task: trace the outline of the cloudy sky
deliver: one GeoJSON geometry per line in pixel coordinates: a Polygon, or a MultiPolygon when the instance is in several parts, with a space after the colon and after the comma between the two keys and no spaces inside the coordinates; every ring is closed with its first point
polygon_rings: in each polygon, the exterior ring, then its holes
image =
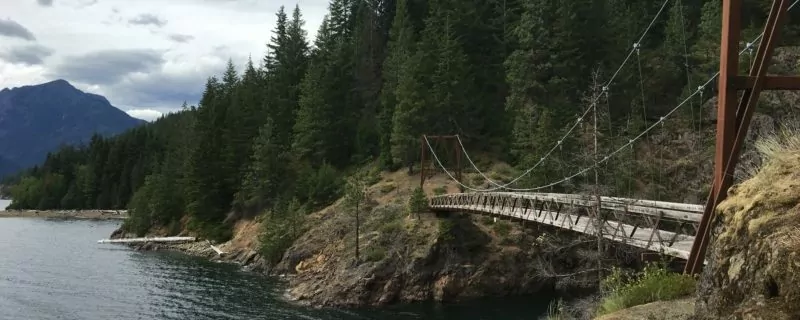
{"type": "Polygon", "coordinates": [[[275,14],[282,4],[290,9],[299,3],[310,38],[314,36],[327,7],[328,0],[58,0],[0,0],[0,88],[37,84],[57,79],[65,79],[80,89],[105,96],[117,107],[136,117],[150,120],[163,113],[178,109],[184,100],[193,105],[197,103],[207,77],[220,74],[230,57],[240,69],[250,55],[257,64],[265,53],[266,44],[274,28],[275,14]]]}

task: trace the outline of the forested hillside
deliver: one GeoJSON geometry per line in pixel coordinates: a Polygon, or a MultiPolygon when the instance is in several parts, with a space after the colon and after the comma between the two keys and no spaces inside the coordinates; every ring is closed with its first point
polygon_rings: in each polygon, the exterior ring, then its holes
{"type": "Polygon", "coordinates": [[[66,81],[61,79],[39,84],[0,89],[0,179],[19,171],[42,163],[49,152],[55,151],[65,144],[76,144],[86,142],[95,133],[106,136],[112,136],[143,124],[143,120],[134,118],[114,106],[104,97],[79,90],[66,81]]]}
{"type": "MultiPolygon", "coordinates": [[[[418,162],[421,134],[459,134],[471,151],[507,161],[524,170],[538,161],[575,122],[596,95],[600,151],[606,153],[627,142],[681,101],[716,72],[718,61],[720,1],[669,0],[635,53],[630,50],[662,7],[662,1],[588,0],[565,1],[545,0],[333,0],[314,41],[308,40],[299,7],[289,14],[281,10],[262,61],[248,63],[240,75],[232,62],[223,76],[209,78],[199,104],[112,139],[96,137],[86,146],[70,147],[49,156],[45,164],[19,177],[13,190],[14,208],[131,208],[132,216],[126,226],[140,234],[154,226],[171,226],[185,216],[190,217],[190,228],[212,237],[223,238],[229,233],[225,218],[259,214],[266,210],[275,215],[297,215],[328,204],[340,196],[344,177],[369,162],[390,170],[418,162]],[[605,95],[601,86],[617,71],[617,76],[605,95]],[[626,57],[630,59],[625,68],[616,69],[626,57]]],[[[536,171],[518,183],[519,187],[540,185],[593,161],[587,152],[590,142],[585,130],[570,136],[536,171]]],[[[696,132],[713,127],[701,105],[715,93],[711,84],[666,123],[673,130],[696,132]]],[[[745,40],[759,33],[771,0],[746,0],[745,40]]],[[[630,186],[632,178],[657,174],[647,168],[632,173],[624,162],[612,162],[602,174],[615,186],[630,186]]],[[[656,158],[655,153],[626,156],[656,158]]],[[[784,39],[796,39],[794,28],[784,39]]],[[[553,187],[557,191],[580,184],[553,187]]]]}

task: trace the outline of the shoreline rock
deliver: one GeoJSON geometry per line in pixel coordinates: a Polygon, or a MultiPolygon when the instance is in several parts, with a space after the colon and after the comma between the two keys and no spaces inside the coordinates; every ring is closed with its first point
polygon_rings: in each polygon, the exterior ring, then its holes
{"type": "MultiPolygon", "coordinates": [[[[394,249],[388,251],[392,256],[376,261],[363,261],[358,265],[353,265],[351,252],[332,252],[308,247],[309,242],[320,244],[315,236],[325,236],[320,232],[309,231],[288,250],[278,265],[270,266],[254,248],[234,244],[242,238],[242,232],[235,232],[232,241],[214,245],[226,253],[218,255],[206,240],[177,244],[150,243],[129,245],[135,251],[173,251],[218,262],[233,263],[247,271],[281,279],[285,286],[284,299],[293,304],[315,308],[332,307],[376,307],[402,303],[429,301],[442,302],[461,302],[479,298],[534,294],[552,290],[552,281],[538,278],[532,265],[537,253],[535,232],[514,226],[508,236],[502,239],[486,234],[487,229],[468,217],[458,217],[449,238],[439,239],[438,226],[432,225],[434,232],[424,243],[413,244],[405,253],[394,249]],[[530,243],[525,248],[517,247],[524,243],[530,243]],[[467,243],[463,247],[454,243],[467,243]],[[405,259],[399,255],[408,255],[405,259]]],[[[117,229],[110,238],[134,237],[117,229]]],[[[431,215],[423,219],[430,223],[441,219],[431,215]]],[[[406,241],[398,238],[392,241],[406,241]]],[[[328,243],[337,246],[336,241],[328,243]]]]}
{"type": "Polygon", "coordinates": [[[52,219],[60,219],[69,220],[73,219],[94,220],[123,220],[128,217],[127,210],[6,210],[4,211],[0,211],[0,218],[9,217],[39,218],[52,219]]]}
{"type": "MultiPolygon", "coordinates": [[[[284,298],[294,304],[315,307],[376,307],[402,303],[429,301],[442,302],[462,302],[478,298],[528,295],[545,292],[550,296],[555,292],[568,292],[582,283],[594,285],[598,282],[593,273],[574,272],[596,266],[591,257],[580,253],[597,245],[592,241],[581,241],[575,234],[558,232],[546,227],[470,214],[409,214],[406,202],[417,183],[403,171],[385,175],[381,182],[369,187],[367,200],[359,209],[360,225],[356,243],[355,212],[340,199],[327,207],[304,215],[298,222],[298,235],[275,261],[269,261],[259,253],[261,235],[274,230],[268,216],[235,221],[231,240],[215,245],[226,254],[219,256],[206,240],[187,244],[146,244],[133,247],[138,250],[171,250],[216,261],[237,263],[244,269],[283,279],[287,284],[284,298]],[[360,256],[354,257],[357,242],[360,256]],[[560,275],[577,275],[565,279],[560,275]]],[[[148,236],[198,236],[186,231],[176,233],[155,227],[148,236]]],[[[426,188],[446,186],[456,193],[457,187],[446,185],[443,177],[431,179],[426,188]]],[[[111,238],[128,237],[118,229],[111,238]]],[[[188,216],[179,222],[185,228],[188,224],[188,216]]]]}

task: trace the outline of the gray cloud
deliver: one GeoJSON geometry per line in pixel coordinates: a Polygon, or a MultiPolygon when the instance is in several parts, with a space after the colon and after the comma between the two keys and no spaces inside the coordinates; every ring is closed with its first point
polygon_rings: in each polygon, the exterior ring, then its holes
{"type": "Polygon", "coordinates": [[[130,116],[150,122],[156,120],[163,115],[163,112],[157,110],[149,109],[132,109],[124,111],[130,115],[130,116]]]}
{"type": "Polygon", "coordinates": [[[89,84],[107,85],[117,83],[126,75],[137,72],[149,73],[161,66],[165,61],[162,56],[162,52],[149,49],[128,49],[126,50],[105,50],[92,52],[84,55],[68,57],[59,65],[54,68],[55,76],[73,81],[78,81],[89,84]]]}
{"type": "MultiPolygon", "coordinates": [[[[103,93],[113,94],[116,105],[123,106],[127,109],[151,109],[165,114],[179,109],[185,100],[190,106],[198,103],[204,89],[204,85],[208,77],[213,76],[221,77],[225,69],[228,57],[218,55],[213,53],[206,57],[205,63],[197,64],[192,68],[179,71],[167,72],[163,69],[158,71],[135,77],[128,77],[118,83],[102,88],[103,93]]],[[[247,58],[236,54],[234,62],[240,70],[247,58]]]]}
{"type": "Polygon", "coordinates": [[[12,20],[8,19],[2,20],[0,18],[0,35],[2,35],[10,37],[14,37],[31,41],[37,40],[36,39],[32,32],[20,24],[12,20]]]}
{"type": "Polygon", "coordinates": [[[208,77],[213,75],[220,77],[225,67],[224,60],[220,60],[213,65],[201,66],[191,71],[168,74],[161,72],[150,73],[145,77],[130,78],[110,88],[110,91],[122,98],[121,102],[134,108],[144,108],[153,109],[164,113],[178,109],[185,100],[190,105],[197,104],[204,89],[204,84],[208,77]]]}
{"type": "Polygon", "coordinates": [[[191,41],[195,39],[195,37],[191,35],[179,34],[173,34],[169,35],[170,40],[181,43],[185,43],[191,41]]]}
{"type": "Polygon", "coordinates": [[[167,20],[161,18],[153,14],[145,13],[147,14],[141,14],[138,16],[128,20],[128,23],[136,25],[153,25],[160,28],[167,24],[167,20]]]}
{"type": "Polygon", "coordinates": [[[97,4],[99,0],[85,0],[81,1],[78,1],[73,4],[73,7],[77,9],[82,9],[97,4]]]}
{"type": "Polygon", "coordinates": [[[31,65],[39,65],[43,63],[43,59],[53,54],[53,50],[49,48],[36,44],[30,45],[12,48],[5,52],[0,52],[0,58],[8,62],[13,63],[31,65]]]}
{"type": "Polygon", "coordinates": [[[53,4],[53,0],[37,0],[37,3],[42,6],[52,6],[53,4]]]}

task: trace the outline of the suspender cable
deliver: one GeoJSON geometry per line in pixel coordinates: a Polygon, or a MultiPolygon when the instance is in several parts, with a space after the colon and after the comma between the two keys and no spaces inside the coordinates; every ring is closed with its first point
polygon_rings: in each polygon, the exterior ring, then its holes
{"type": "MultiPolygon", "coordinates": [[[[688,88],[693,88],[692,79],[690,69],[688,54],[688,49],[686,31],[686,27],[685,18],[683,13],[683,9],[682,0],[678,0],[677,2],[681,27],[682,37],[682,41],[684,52],[684,64],[687,81],[688,88]]],[[[695,118],[694,103],[690,101],[690,111],[692,127],[698,124],[698,135],[701,129],[699,122],[695,124],[695,118]]]]}
{"type": "MultiPolygon", "coordinates": [[[[487,191],[491,191],[503,189],[513,190],[513,188],[507,188],[529,174],[544,162],[576,128],[592,109],[590,106],[578,117],[576,121],[558,141],[553,147],[546,152],[544,156],[531,167],[524,171],[521,175],[509,182],[504,184],[500,184],[490,179],[487,179],[488,182],[496,187],[487,189],[487,191]]],[[[649,32],[663,12],[670,0],[665,0],[658,11],[642,34],[635,43],[641,43],[641,42],[649,32]]],[[[603,87],[610,87],[616,78],[635,52],[635,48],[632,48],[628,53],[626,57],[608,81],[604,83],[603,87]]],[[[593,103],[598,102],[603,93],[597,95],[592,99],[593,103]]],[[[470,163],[474,166],[474,163],[470,163]]]]}

